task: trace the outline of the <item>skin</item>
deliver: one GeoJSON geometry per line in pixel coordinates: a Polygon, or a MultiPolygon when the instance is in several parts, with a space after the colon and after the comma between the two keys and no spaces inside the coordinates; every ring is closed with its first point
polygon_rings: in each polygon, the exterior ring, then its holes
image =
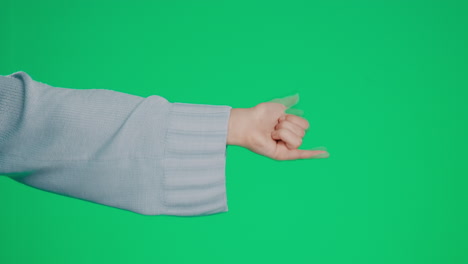
{"type": "Polygon", "coordinates": [[[329,154],[327,151],[319,150],[298,150],[301,145],[307,129],[309,128],[309,122],[305,119],[296,115],[284,113],[288,107],[280,103],[267,102],[262,103],[250,108],[233,108],[230,115],[227,140],[227,144],[240,146],[248,149],[256,153],[276,160],[289,160],[314,158],[313,156],[318,154],[325,153],[315,158],[328,158],[329,154]]]}

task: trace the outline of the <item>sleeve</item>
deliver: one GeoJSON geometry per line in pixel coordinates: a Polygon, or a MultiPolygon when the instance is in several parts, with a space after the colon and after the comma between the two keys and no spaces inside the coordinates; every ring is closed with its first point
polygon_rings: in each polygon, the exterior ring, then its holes
{"type": "Polygon", "coordinates": [[[177,215],[182,216],[205,215],[228,211],[225,178],[226,142],[231,106],[176,103],[171,103],[162,97],[153,95],[146,98],[106,89],[75,89],[54,87],[34,80],[26,73],[21,71],[5,76],[0,76],[0,173],[14,180],[41,190],[147,215],[177,215]]]}

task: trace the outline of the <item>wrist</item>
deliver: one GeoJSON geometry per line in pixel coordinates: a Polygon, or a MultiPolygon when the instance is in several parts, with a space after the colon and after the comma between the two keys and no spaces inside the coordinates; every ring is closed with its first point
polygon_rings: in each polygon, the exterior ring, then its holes
{"type": "Polygon", "coordinates": [[[227,141],[227,145],[231,145],[244,146],[245,144],[245,139],[246,135],[244,127],[245,119],[248,113],[248,108],[232,108],[230,114],[228,125],[227,141]]]}

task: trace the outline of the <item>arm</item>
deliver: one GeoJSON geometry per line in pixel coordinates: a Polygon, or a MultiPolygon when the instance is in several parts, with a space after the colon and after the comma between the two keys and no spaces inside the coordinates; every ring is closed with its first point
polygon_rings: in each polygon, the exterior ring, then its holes
{"type": "Polygon", "coordinates": [[[19,72],[6,76],[0,76],[0,174],[4,174],[19,182],[43,190],[148,215],[202,215],[228,211],[225,184],[225,161],[227,133],[231,107],[225,106],[172,103],[161,97],[154,95],[146,98],[104,89],[88,89],[84,90],[54,87],[35,81],[25,72],[19,72]]]}

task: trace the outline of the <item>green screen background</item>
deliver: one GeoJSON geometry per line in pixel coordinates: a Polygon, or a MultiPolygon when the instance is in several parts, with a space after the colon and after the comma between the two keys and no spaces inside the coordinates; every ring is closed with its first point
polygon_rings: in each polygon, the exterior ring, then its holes
{"type": "Polygon", "coordinates": [[[327,146],[330,158],[318,160],[275,161],[235,146],[228,146],[226,171],[229,212],[202,217],[146,216],[38,190],[0,176],[0,263],[381,263],[468,263],[467,127],[468,115],[468,3],[463,1],[96,1],[11,1],[0,0],[0,75],[24,70],[34,79],[54,86],[79,89],[102,88],[143,96],[159,95],[173,102],[251,107],[261,102],[299,92],[301,100],[296,108],[304,110],[311,127],[301,148],[327,146]]]}

